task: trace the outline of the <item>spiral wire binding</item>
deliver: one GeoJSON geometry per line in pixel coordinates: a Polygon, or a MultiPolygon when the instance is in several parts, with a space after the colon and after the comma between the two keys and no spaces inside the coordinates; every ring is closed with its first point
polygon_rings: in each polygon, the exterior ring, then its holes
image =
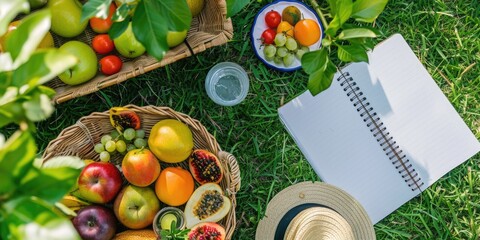
{"type": "Polygon", "coordinates": [[[421,191],[420,187],[424,185],[424,183],[418,173],[413,167],[409,160],[400,148],[399,146],[387,130],[380,118],[370,105],[363,93],[357,85],[357,84],[348,72],[344,73],[339,69],[341,76],[336,79],[338,81],[346,94],[372,134],[394,166],[405,182],[412,191],[418,190],[421,191]]]}

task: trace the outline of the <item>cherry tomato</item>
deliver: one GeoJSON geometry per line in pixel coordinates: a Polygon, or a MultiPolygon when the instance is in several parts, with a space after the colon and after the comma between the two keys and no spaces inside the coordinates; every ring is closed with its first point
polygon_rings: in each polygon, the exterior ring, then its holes
{"type": "Polygon", "coordinates": [[[92,46],[95,51],[100,54],[106,54],[114,50],[114,43],[111,39],[108,34],[98,34],[100,35],[96,35],[92,40],[92,46]]]}
{"type": "Polygon", "coordinates": [[[265,21],[268,27],[272,28],[276,28],[278,25],[282,20],[282,16],[277,12],[273,10],[270,10],[265,16],[265,21]]]}
{"type": "Polygon", "coordinates": [[[112,2],[109,8],[109,13],[107,18],[105,19],[100,18],[96,17],[92,17],[89,21],[90,26],[94,32],[99,33],[107,33],[111,27],[113,23],[111,19],[116,10],[116,7],[114,3],[112,2]]]}
{"type": "Polygon", "coordinates": [[[101,72],[106,75],[111,75],[117,73],[121,70],[123,64],[121,60],[118,56],[114,55],[109,55],[104,57],[99,61],[100,67],[101,72]]]}
{"type": "Polygon", "coordinates": [[[262,42],[265,44],[272,44],[276,35],[276,31],[272,29],[267,29],[262,33],[261,38],[262,42]]]}

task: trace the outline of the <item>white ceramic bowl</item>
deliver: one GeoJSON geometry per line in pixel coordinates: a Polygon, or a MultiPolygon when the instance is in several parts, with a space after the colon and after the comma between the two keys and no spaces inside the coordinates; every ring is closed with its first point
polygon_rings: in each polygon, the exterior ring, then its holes
{"type": "Polygon", "coordinates": [[[251,31],[251,39],[254,50],[257,56],[263,63],[272,68],[281,71],[293,71],[301,68],[301,63],[299,59],[295,58],[294,63],[288,67],[282,64],[277,64],[272,61],[267,61],[264,56],[262,42],[260,39],[262,34],[265,30],[269,28],[265,22],[265,16],[269,11],[274,10],[281,14],[284,9],[289,6],[296,6],[300,10],[302,14],[304,19],[312,19],[316,21],[319,25],[321,30],[321,35],[319,40],[315,43],[309,47],[310,51],[316,50],[321,47],[321,40],[324,35],[324,28],[320,21],[318,16],[315,11],[301,2],[294,0],[279,0],[265,6],[258,12],[254,20],[251,31]]]}

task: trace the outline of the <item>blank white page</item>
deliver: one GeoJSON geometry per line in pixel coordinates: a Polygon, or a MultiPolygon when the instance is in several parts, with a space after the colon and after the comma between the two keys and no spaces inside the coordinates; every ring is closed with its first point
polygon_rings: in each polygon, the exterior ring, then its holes
{"type": "Polygon", "coordinates": [[[371,96],[372,103],[379,103],[374,106],[389,131],[413,163],[416,170],[420,172],[425,184],[425,189],[451,170],[471,157],[480,150],[479,142],[434,81],[410,48],[401,35],[397,34],[388,39],[388,44],[381,43],[374,50],[370,58],[370,70],[377,75],[378,79],[374,79],[374,84],[380,85],[387,99],[377,97],[382,95],[370,90],[365,86],[367,96],[371,96]]]}
{"type": "MultiPolygon", "coordinates": [[[[315,171],[323,181],[338,186],[356,198],[366,210],[374,224],[376,223],[419,193],[409,188],[377,142],[338,82],[334,80],[330,88],[314,97],[308,91],[279,108],[279,117],[315,171]]],[[[350,64],[342,70],[352,76],[374,109],[380,116],[391,133],[413,163],[418,154],[423,154],[424,158],[419,161],[418,171],[423,179],[429,179],[433,176],[450,171],[450,166],[456,166],[467,159],[480,149],[478,142],[453,109],[431,78],[426,80],[423,75],[417,76],[416,72],[421,65],[411,64],[401,65],[407,61],[418,60],[400,35],[394,35],[376,48],[370,55],[370,62],[374,67],[361,63],[350,64]],[[431,138],[444,138],[446,134],[453,136],[464,145],[455,150],[443,149],[442,156],[449,156],[444,166],[438,167],[442,170],[433,169],[431,174],[426,166],[432,166],[438,158],[429,158],[423,149],[420,153],[413,153],[424,146],[443,140],[431,138]],[[411,108],[419,101],[430,102],[430,98],[434,101],[441,99],[438,103],[433,103],[436,107],[434,111],[443,112],[448,109],[442,116],[450,118],[447,123],[454,127],[450,133],[431,135],[430,130],[419,131],[432,122],[429,115],[413,113],[421,111],[425,106],[417,104],[419,109],[411,108]],[[417,98],[411,101],[411,88],[425,89],[416,92],[417,98]],[[436,95],[425,100],[425,93],[436,95]],[[418,78],[427,84],[417,84],[418,78]],[[382,64],[381,72],[376,64],[382,64]],[[400,113],[407,116],[399,117],[400,113]],[[400,77],[405,75],[414,77],[400,77]]],[[[426,182],[430,186],[430,180],[426,182]]],[[[337,72],[335,79],[339,76],[337,72]]]]}

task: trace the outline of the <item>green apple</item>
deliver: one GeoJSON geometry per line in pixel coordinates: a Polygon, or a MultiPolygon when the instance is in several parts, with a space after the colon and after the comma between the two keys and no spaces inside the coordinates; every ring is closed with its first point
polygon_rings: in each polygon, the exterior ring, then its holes
{"type": "Polygon", "coordinates": [[[55,33],[60,36],[69,38],[77,36],[85,30],[87,26],[88,21],[81,22],[82,4],[77,0],[48,0],[48,6],[51,12],[51,30],[55,33]]]}
{"type": "Polygon", "coordinates": [[[184,41],[187,35],[187,30],[186,30],[178,32],[170,31],[167,34],[167,43],[170,48],[174,47],[178,45],[184,41]]]}
{"type": "Polygon", "coordinates": [[[65,51],[73,55],[78,59],[78,63],[74,66],[58,76],[64,83],[71,85],[77,85],[85,82],[91,79],[96,75],[97,71],[97,65],[98,61],[95,53],[91,47],[84,43],[79,41],[68,41],[59,48],[60,50],[65,51]]]}
{"type": "Polygon", "coordinates": [[[124,187],[117,196],[114,202],[113,209],[116,217],[122,224],[131,229],[141,229],[152,225],[154,217],[160,208],[160,203],[154,191],[148,187],[138,187],[133,185],[129,185],[124,187]]]}
{"type": "Polygon", "coordinates": [[[118,37],[114,39],[114,44],[117,51],[123,56],[129,58],[134,58],[139,56],[143,54],[146,50],[144,46],[136,39],[132,29],[132,23],[130,22],[126,30],[118,37]]]}

